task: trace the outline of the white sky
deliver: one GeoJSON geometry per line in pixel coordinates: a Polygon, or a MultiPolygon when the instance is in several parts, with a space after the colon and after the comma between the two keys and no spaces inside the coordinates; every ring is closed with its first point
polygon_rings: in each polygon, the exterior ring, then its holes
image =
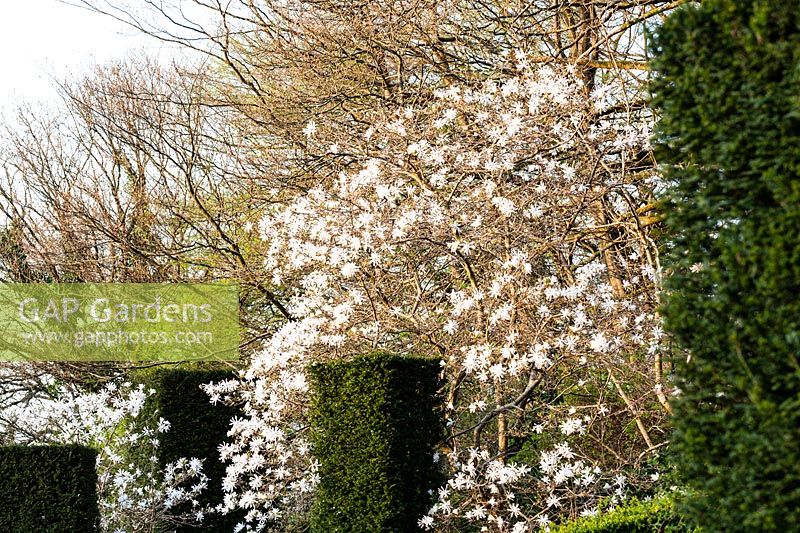
{"type": "Polygon", "coordinates": [[[158,41],[138,33],[133,29],[108,17],[77,7],[66,5],[56,0],[0,0],[0,112],[7,111],[21,101],[45,102],[55,97],[52,78],[61,79],[86,72],[90,66],[141,51],[156,54],[164,51],[164,46],[158,41]]]}

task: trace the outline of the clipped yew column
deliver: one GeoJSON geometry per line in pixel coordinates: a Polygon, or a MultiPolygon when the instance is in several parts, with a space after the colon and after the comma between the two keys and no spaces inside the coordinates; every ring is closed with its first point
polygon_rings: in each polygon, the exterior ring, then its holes
{"type": "Polygon", "coordinates": [[[443,480],[439,466],[434,460],[434,453],[443,436],[442,401],[440,394],[439,360],[427,358],[395,356],[381,352],[347,361],[312,365],[310,369],[313,391],[311,424],[313,449],[320,464],[320,480],[312,509],[311,526],[314,533],[395,533],[419,531],[418,521],[427,511],[432,503],[429,491],[438,488],[443,480]]]}

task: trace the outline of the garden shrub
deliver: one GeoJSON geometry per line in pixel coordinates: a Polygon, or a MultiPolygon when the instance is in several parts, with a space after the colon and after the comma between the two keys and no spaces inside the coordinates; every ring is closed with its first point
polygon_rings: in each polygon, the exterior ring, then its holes
{"type": "MultiPolygon", "coordinates": [[[[199,387],[204,384],[234,378],[234,373],[228,370],[175,368],[159,370],[149,374],[147,380],[156,392],[152,397],[150,408],[158,409],[158,414],[170,423],[170,430],[162,435],[158,454],[161,467],[178,459],[195,457],[203,459],[203,472],[209,479],[207,488],[200,497],[200,506],[215,506],[223,502],[222,481],[225,475],[225,465],[220,461],[218,448],[226,439],[231,419],[242,414],[237,408],[220,403],[211,405],[208,394],[199,387]]],[[[225,515],[215,514],[206,515],[202,523],[196,526],[186,525],[177,528],[178,533],[203,530],[216,531],[231,531],[243,518],[239,512],[225,515]]]]}
{"type": "Polygon", "coordinates": [[[443,437],[442,401],[438,393],[441,386],[439,360],[396,356],[378,353],[348,361],[311,365],[310,372],[313,388],[311,420],[313,450],[319,462],[320,480],[312,507],[311,529],[319,533],[401,533],[419,531],[417,521],[429,510],[432,500],[429,490],[438,488],[444,481],[440,470],[433,458],[435,448],[443,437]]]}
{"type": "Polygon", "coordinates": [[[98,531],[99,515],[96,488],[97,477],[95,469],[96,452],[89,448],[77,445],[39,446],[25,446],[14,445],[0,447],[0,529],[5,533],[53,533],[98,531]]]}
{"type": "Polygon", "coordinates": [[[675,407],[675,434],[671,442],[683,481],[695,494],[682,502],[682,512],[709,531],[800,531],[800,298],[800,14],[800,0],[709,0],[675,11],[655,38],[655,104],[660,110],[658,159],[665,164],[665,178],[672,188],[667,207],[667,230],[663,263],[668,273],[663,314],[680,350],[673,359],[681,393],[675,407]]]}
{"type": "Polygon", "coordinates": [[[618,508],[613,511],[579,519],[551,529],[551,533],[688,533],[696,530],[685,523],[677,513],[672,499],[668,497],[662,497],[647,501],[633,500],[618,508]]]}

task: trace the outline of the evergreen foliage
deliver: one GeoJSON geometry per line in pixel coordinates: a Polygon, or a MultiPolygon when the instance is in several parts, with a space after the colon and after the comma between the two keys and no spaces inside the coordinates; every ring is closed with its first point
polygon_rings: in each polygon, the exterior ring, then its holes
{"type": "Polygon", "coordinates": [[[684,523],[675,510],[673,502],[668,496],[648,501],[633,500],[611,512],[600,514],[592,517],[582,518],[552,529],[551,533],[689,533],[695,530],[684,523]]]}
{"type": "Polygon", "coordinates": [[[76,445],[52,446],[13,446],[0,447],[0,530],[7,533],[53,533],[98,531],[99,517],[96,487],[97,477],[95,469],[96,452],[89,448],[76,445]]]}
{"type": "Polygon", "coordinates": [[[800,531],[800,246],[800,3],[796,0],[709,0],[675,11],[659,31],[655,41],[655,103],[661,113],[658,154],[672,189],[669,199],[664,264],[668,272],[666,301],[663,311],[667,327],[683,351],[673,358],[682,393],[676,407],[674,449],[683,480],[698,493],[684,502],[685,512],[707,531],[800,531]]]}
{"type": "Polygon", "coordinates": [[[433,458],[435,447],[442,439],[443,433],[438,360],[395,356],[379,353],[348,361],[312,365],[310,372],[314,389],[311,420],[314,452],[320,464],[320,479],[312,510],[311,529],[319,533],[401,533],[419,531],[417,523],[433,502],[428,490],[438,488],[443,482],[442,474],[433,458]]]}

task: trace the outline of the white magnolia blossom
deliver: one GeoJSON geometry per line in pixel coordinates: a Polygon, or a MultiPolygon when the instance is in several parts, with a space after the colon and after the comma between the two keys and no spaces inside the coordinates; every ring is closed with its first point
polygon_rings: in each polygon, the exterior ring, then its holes
{"type": "Polygon", "coordinates": [[[6,427],[6,437],[29,445],[65,443],[86,445],[97,450],[97,489],[102,532],[123,533],[147,532],[170,525],[202,523],[206,510],[198,506],[197,497],[206,489],[208,481],[199,458],[181,458],[162,467],[157,456],[161,436],[170,430],[170,423],[153,412],[144,411],[146,399],[156,391],[128,382],[119,383],[111,382],[97,392],[88,392],[72,386],[61,386],[55,400],[33,400],[5,410],[3,414],[5,420],[13,419],[17,422],[6,427]],[[8,433],[12,427],[26,428],[26,434],[14,435],[8,433]],[[183,506],[179,512],[175,508],[188,503],[188,509],[183,506]]]}
{"type": "MultiPolygon", "coordinates": [[[[220,455],[229,463],[225,483],[227,509],[244,508],[253,529],[261,529],[270,519],[305,510],[319,475],[306,435],[309,386],[304,368],[310,363],[348,357],[378,348],[439,357],[450,384],[447,415],[450,438],[442,447],[450,477],[429,514],[419,519],[421,527],[445,530],[464,521],[495,531],[533,531],[566,509],[579,514],[595,508],[600,497],[621,497],[620,486],[611,482],[629,458],[601,465],[594,441],[605,426],[618,426],[640,416],[633,401],[655,401],[652,370],[660,349],[654,293],[658,267],[655,248],[637,218],[659,181],[652,170],[636,168],[637,155],[649,149],[650,122],[599,114],[621,98],[619,86],[600,85],[589,91],[572,69],[529,63],[517,53],[517,73],[472,86],[452,85],[436,92],[432,102],[405,108],[375,123],[359,145],[349,146],[331,179],[321,179],[309,191],[265,213],[260,223],[265,268],[273,285],[294,288],[287,306],[290,316],[238,379],[209,387],[212,399],[237,398],[244,402],[245,418],[234,420],[220,455]],[[533,436],[540,461],[514,462],[508,439],[533,436]],[[636,376],[637,396],[613,385],[627,375],[636,376]]],[[[652,444],[646,423],[639,418],[639,448],[627,447],[631,462],[652,444]]],[[[328,143],[319,138],[319,151],[329,154],[328,143]]]]}

